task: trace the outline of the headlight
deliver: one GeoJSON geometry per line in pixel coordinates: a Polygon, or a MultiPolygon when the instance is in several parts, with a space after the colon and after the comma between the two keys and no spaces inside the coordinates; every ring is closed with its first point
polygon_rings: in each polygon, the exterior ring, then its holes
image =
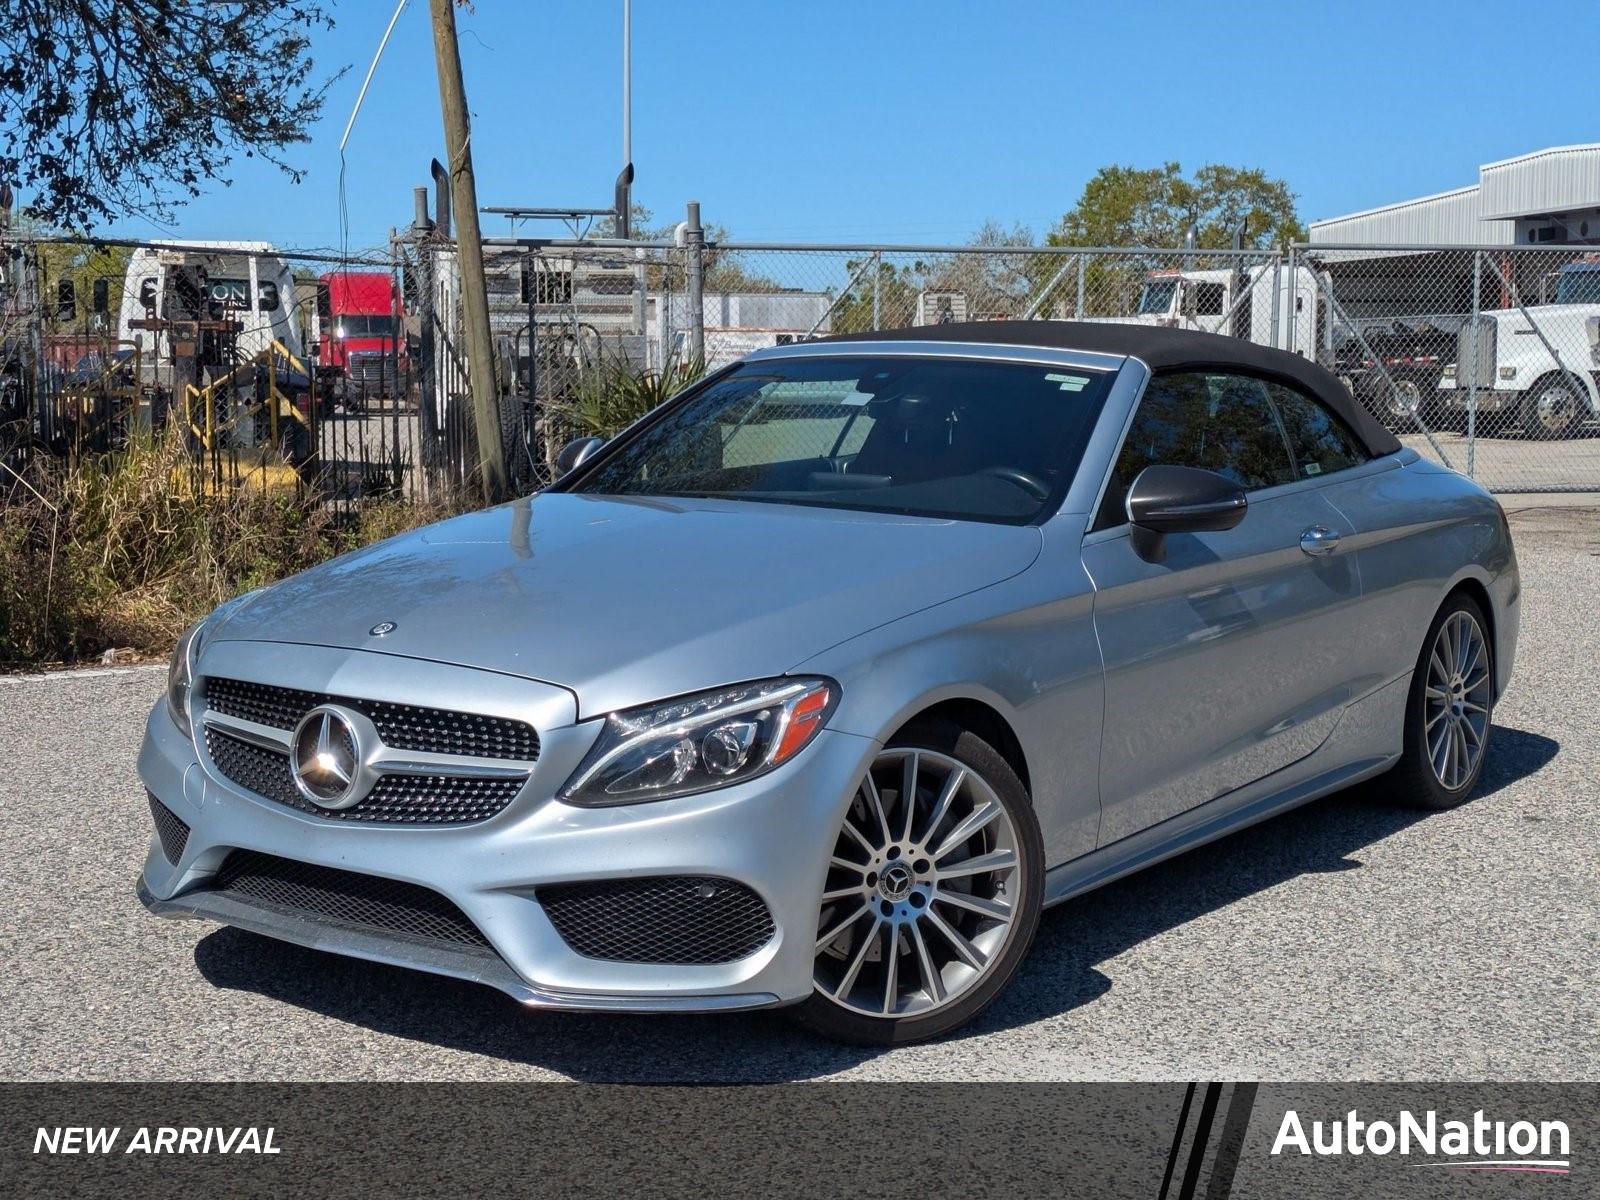
{"type": "Polygon", "coordinates": [[[784,678],[743,684],[609,715],[598,741],[559,794],[569,803],[593,807],[662,799],[741,783],[774,769],[800,752],[819,732],[838,703],[838,685],[820,678],[784,678]]]}
{"type": "Polygon", "coordinates": [[[169,713],[177,726],[186,735],[192,734],[189,712],[189,701],[194,681],[194,670],[207,630],[215,628],[219,622],[264,590],[259,588],[234,597],[216,608],[206,617],[187,628],[179,639],[169,664],[166,699],[169,713]]]}
{"type": "Polygon", "coordinates": [[[193,684],[193,666],[198,654],[202,632],[206,624],[205,619],[190,626],[179,639],[169,664],[166,697],[169,713],[177,726],[187,737],[192,733],[189,715],[189,699],[193,684]]]}

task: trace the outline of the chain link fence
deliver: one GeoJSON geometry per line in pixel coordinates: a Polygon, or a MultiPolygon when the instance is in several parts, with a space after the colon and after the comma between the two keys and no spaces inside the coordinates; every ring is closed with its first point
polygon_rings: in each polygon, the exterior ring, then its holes
{"type": "Polygon", "coordinates": [[[956,321],[1020,318],[1134,322],[1225,334],[1296,353],[1322,363],[1408,446],[1499,491],[1600,491],[1600,257],[1584,249],[1297,245],[1282,252],[1123,249],[725,245],[707,249],[738,290],[705,298],[705,341],[708,364],[729,361],[754,348],[797,338],[956,321]],[[778,327],[728,320],[741,296],[757,289],[780,290],[809,317],[778,327]]]}
{"type": "Polygon", "coordinates": [[[426,496],[414,371],[415,320],[403,296],[417,285],[400,253],[356,257],[278,251],[262,243],[94,243],[0,236],[0,460],[12,482],[38,459],[82,459],[115,452],[140,436],[181,438],[194,468],[185,485],[212,490],[249,487],[305,494],[346,512],[369,498],[412,500],[426,496]]]}
{"type": "MultiPolygon", "coordinates": [[[[707,243],[692,229],[681,243],[491,238],[486,257],[498,405],[509,475],[519,492],[550,482],[558,449],[576,435],[610,436],[698,376],[763,347],[867,330],[993,319],[1120,321],[1203,330],[1274,346],[1321,361],[1409,446],[1500,491],[1600,491],[1600,258],[1582,249],[1300,245],[1281,251],[1237,250],[707,243]]],[[[454,245],[432,233],[414,233],[358,257],[275,250],[261,243],[77,243],[58,239],[0,238],[0,454],[14,475],[30,457],[106,453],[142,430],[174,430],[187,441],[199,486],[287,487],[346,511],[372,498],[426,501],[475,488],[477,456],[454,245]]]]}

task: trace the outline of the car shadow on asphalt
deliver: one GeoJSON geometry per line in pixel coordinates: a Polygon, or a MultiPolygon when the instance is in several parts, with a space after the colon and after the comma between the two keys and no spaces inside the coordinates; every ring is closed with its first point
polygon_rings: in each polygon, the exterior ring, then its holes
{"type": "MultiPolygon", "coordinates": [[[[843,1071],[885,1052],[879,1049],[833,1045],[800,1030],[777,1013],[648,1017],[530,1012],[491,988],[308,949],[225,927],[201,939],[193,954],[203,976],[216,987],[243,990],[380,1033],[552,1071],[579,1080],[601,1082],[766,1082],[812,1078],[843,1071]]],[[[1036,942],[1017,979],[977,1021],[951,1039],[971,1038],[1031,1023],[1088,1005],[1112,986],[1096,965],[1214,910],[1302,875],[1359,868],[1351,854],[1430,816],[1427,811],[1398,807],[1384,799],[1379,784],[1367,784],[1332,796],[1192,851],[1050,910],[1043,918],[1036,942]]],[[[1537,734],[1496,725],[1492,755],[1472,802],[1477,803],[1545,766],[1559,752],[1557,742],[1537,734]]]]}

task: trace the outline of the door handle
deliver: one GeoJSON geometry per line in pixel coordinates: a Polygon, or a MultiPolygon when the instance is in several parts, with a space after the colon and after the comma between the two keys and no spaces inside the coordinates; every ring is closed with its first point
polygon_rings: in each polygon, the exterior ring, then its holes
{"type": "Polygon", "coordinates": [[[1337,549],[1341,539],[1340,533],[1325,526],[1315,525],[1304,530],[1300,536],[1300,547],[1305,554],[1313,556],[1324,556],[1332,553],[1337,549]]]}

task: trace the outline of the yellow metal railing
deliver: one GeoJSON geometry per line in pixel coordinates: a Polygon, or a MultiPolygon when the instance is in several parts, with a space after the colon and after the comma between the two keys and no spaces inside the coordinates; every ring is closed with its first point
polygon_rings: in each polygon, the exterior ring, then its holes
{"type": "Polygon", "coordinates": [[[185,386],[185,418],[191,432],[205,452],[212,453],[217,449],[217,434],[236,427],[247,418],[252,419],[265,407],[268,415],[271,441],[274,446],[280,445],[280,422],[290,420],[309,427],[309,423],[278,386],[278,369],[280,360],[310,379],[310,373],[300,359],[275,338],[261,351],[237,364],[226,373],[201,388],[191,384],[185,386]],[[216,416],[216,400],[220,394],[230,391],[237,392],[241,383],[253,384],[256,369],[263,365],[268,367],[267,397],[237,408],[219,427],[216,416]],[[202,420],[196,421],[197,404],[202,420]]]}
{"type": "MultiPolygon", "coordinates": [[[[312,438],[314,428],[279,386],[279,372],[285,368],[299,371],[310,383],[311,375],[300,358],[275,338],[267,347],[239,363],[204,386],[186,385],[183,398],[185,422],[197,446],[204,488],[221,487],[223,467],[220,435],[254,419],[264,410],[268,419],[270,444],[281,453],[283,428],[287,421],[299,425],[312,438]],[[241,388],[254,389],[257,369],[267,367],[266,396],[244,404],[234,404],[225,420],[218,420],[218,399],[230,392],[237,396],[241,388]]],[[[249,483],[259,474],[261,487],[270,488],[299,486],[301,480],[298,463],[272,464],[264,458],[240,477],[236,461],[231,468],[237,483],[249,483]]]]}

